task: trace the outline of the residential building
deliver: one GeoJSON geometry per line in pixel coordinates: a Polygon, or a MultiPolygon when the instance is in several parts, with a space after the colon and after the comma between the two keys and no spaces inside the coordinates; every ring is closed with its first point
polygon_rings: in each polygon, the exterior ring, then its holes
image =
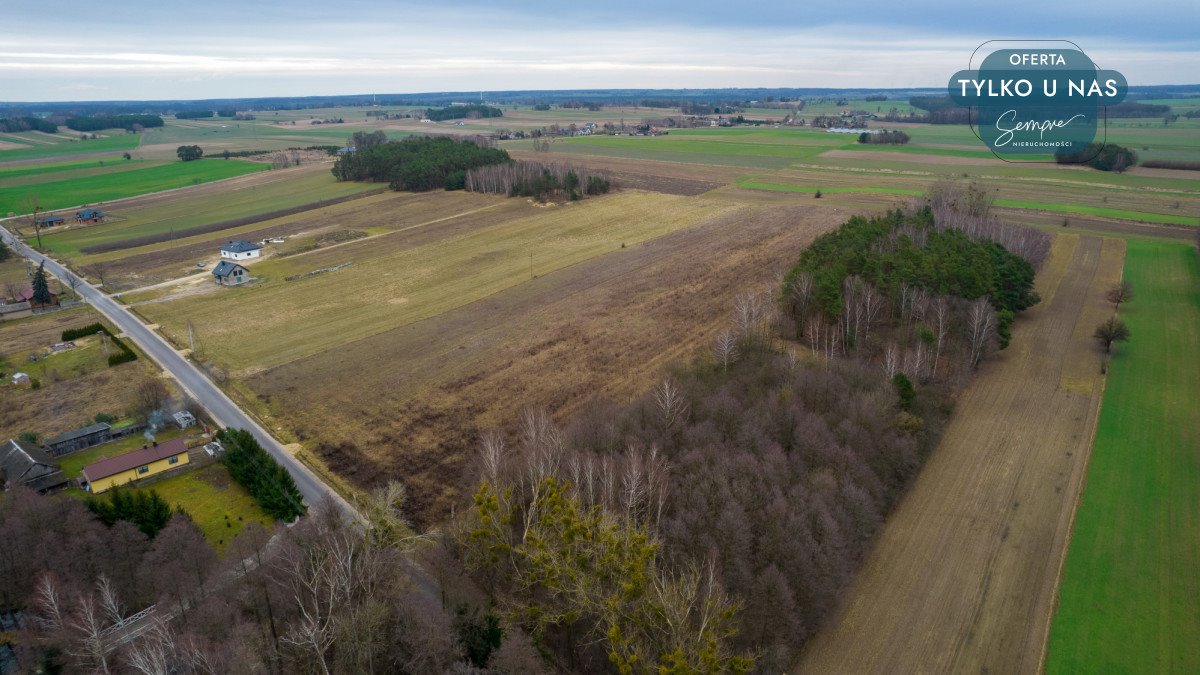
{"type": "Polygon", "coordinates": [[[189,463],[188,450],[183,438],[175,438],[160,444],[154,443],[141,449],[115,457],[101,460],[83,468],[83,475],[88,484],[87,489],[94,493],[101,493],[111,488],[156,475],[185,465],[189,463]]]}
{"type": "Polygon", "coordinates": [[[38,225],[41,227],[48,227],[62,225],[65,221],[61,216],[55,215],[50,215],[38,219],[38,225]]]}
{"type": "Polygon", "coordinates": [[[224,259],[233,260],[243,260],[257,258],[261,255],[261,246],[244,240],[232,240],[220,248],[220,257],[224,259]]]}
{"type": "Polygon", "coordinates": [[[239,285],[249,281],[250,277],[248,270],[242,266],[222,259],[212,271],[213,279],[220,285],[239,285]]]}
{"type": "Polygon", "coordinates": [[[13,304],[28,303],[32,311],[54,306],[60,305],[58,294],[49,290],[50,301],[46,303],[37,302],[33,298],[34,293],[32,286],[28,286],[11,300],[13,304]]]}
{"type": "Polygon", "coordinates": [[[102,211],[97,209],[87,208],[76,212],[75,216],[78,223],[95,223],[102,222],[107,215],[102,211]]]}

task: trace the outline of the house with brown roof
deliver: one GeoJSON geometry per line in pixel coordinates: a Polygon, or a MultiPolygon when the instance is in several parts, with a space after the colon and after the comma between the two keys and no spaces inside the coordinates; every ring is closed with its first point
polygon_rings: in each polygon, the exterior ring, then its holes
{"type": "Polygon", "coordinates": [[[188,450],[183,438],[175,438],[160,444],[156,443],[138,450],[111,458],[100,460],[84,468],[83,475],[88,484],[87,489],[93,493],[100,493],[117,486],[153,476],[185,465],[189,463],[188,450]]]}
{"type": "Polygon", "coordinates": [[[31,285],[28,286],[12,299],[12,303],[28,303],[32,310],[42,309],[53,306],[59,306],[60,303],[58,294],[49,290],[50,301],[46,303],[42,303],[33,299],[34,291],[31,285]]]}

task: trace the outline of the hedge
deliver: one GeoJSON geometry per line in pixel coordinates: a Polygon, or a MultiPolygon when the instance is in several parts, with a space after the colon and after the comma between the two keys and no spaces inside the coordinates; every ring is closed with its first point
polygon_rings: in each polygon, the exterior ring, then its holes
{"type": "Polygon", "coordinates": [[[108,336],[118,352],[108,356],[107,362],[110,367],[135,360],[138,358],[135,352],[124,342],[115,336],[102,324],[97,322],[83,327],[64,330],[62,336],[62,341],[68,341],[102,332],[108,336]]]}
{"type": "Polygon", "coordinates": [[[233,478],[243,485],[269,515],[283,522],[290,522],[305,514],[307,509],[290,473],[263,449],[256,439],[247,431],[239,429],[223,429],[217,436],[226,449],[222,459],[233,478]]]}

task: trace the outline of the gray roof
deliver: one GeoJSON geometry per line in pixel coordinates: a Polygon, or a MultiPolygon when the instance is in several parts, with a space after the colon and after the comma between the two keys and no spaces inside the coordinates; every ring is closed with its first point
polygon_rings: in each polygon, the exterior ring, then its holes
{"type": "Polygon", "coordinates": [[[245,270],[245,268],[240,265],[228,261],[222,260],[212,269],[212,274],[217,277],[225,277],[230,275],[237,269],[245,270]]]}
{"type": "Polygon", "coordinates": [[[35,489],[45,489],[65,482],[65,478],[53,460],[38,446],[15,439],[10,439],[0,444],[0,467],[5,474],[8,481],[25,485],[35,489]]]}
{"type": "Polygon", "coordinates": [[[81,428],[67,432],[45,442],[45,445],[50,446],[63,442],[72,440],[112,428],[108,423],[97,423],[81,428]]]}
{"type": "Polygon", "coordinates": [[[221,251],[228,251],[234,253],[241,253],[256,250],[260,250],[262,247],[256,244],[253,244],[244,240],[234,240],[221,247],[221,251]]]}

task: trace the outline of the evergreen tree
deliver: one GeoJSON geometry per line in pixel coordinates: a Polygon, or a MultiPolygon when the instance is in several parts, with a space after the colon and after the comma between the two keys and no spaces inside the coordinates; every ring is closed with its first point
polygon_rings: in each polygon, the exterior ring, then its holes
{"type": "Polygon", "coordinates": [[[32,282],[32,300],[33,304],[49,305],[52,301],[52,297],[49,289],[43,261],[38,268],[34,275],[32,282]]]}

